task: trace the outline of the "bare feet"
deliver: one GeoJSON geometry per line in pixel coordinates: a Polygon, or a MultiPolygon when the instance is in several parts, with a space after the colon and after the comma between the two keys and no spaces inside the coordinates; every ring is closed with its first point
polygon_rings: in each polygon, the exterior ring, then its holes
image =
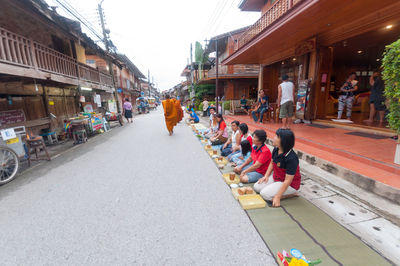
{"type": "Polygon", "coordinates": [[[368,123],[369,124],[373,123],[373,120],[367,119],[368,120],[363,120],[364,123],[368,123]]]}

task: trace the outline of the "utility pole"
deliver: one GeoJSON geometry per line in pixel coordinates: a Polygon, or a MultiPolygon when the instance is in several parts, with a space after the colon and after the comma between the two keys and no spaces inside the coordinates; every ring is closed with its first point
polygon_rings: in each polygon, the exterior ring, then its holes
{"type": "MultiPolygon", "coordinates": [[[[103,4],[104,0],[100,0],[102,1],[98,4],[98,10],[101,24],[103,36],[103,40],[106,50],[108,54],[110,53],[110,49],[109,42],[107,34],[109,34],[109,30],[105,29],[104,15],[102,7],[102,2],[103,4]]],[[[117,88],[115,88],[115,84],[114,75],[113,69],[111,61],[108,61],[109,74],[111,75],[114,88],[114,96],[116,100],[117,109],[118,113],[121,113],[121,111],[118,96],[117,88]]]]}
{"type": "Polygon", "coordinates": [[[190,78],[191,86],[191,90],[194,90],[193,85],[193,65],[192,50],[192,42],[190,45],[190,78]]]}
{"type": "MultiPolygon", "coordinates": [[[[217,114],[219,111],[219,94],[218,96],[219,90],[219,85],[218,87],[219,80],[218,82],[219,74],[219,70],[218,50],[218,39],[216,39],[215,42],[216,54],[216,58],[215,62],[216,66],[216,100],[217,114]]],[[[221,110],[222,112],[222,107],[221,110]]]]}
{"type": "Polygon", "coordinates": [[[151,85],[150,74],[150,70],[148,70],[148,85],[149,93],[149,97],[151,97],[151,85]]]}

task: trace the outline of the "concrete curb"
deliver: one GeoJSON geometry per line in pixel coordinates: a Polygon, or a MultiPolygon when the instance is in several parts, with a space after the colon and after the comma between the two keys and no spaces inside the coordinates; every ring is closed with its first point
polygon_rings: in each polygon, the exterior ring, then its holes
{"type": "MultiPolygon", "coordinates": [[[[317,166],[323,170],[342,178],[347,181],[365,190],[385,198],[400,205],[400,189],[395,188],[360,174],[352,171],[336,164],[296,149],[294,149],[298,156],[300,160],[303,160],[309,163],[309,164],[317,166]]],[[[272,140],[267,140],[268,144],[272,146],[272,140]]]]}
{"type": "MultiPolygon", "coordinates": [[[[296,149],[294,149],[298,155],[299,159],[307,162],[312,165],[318,166],[318,167],[351,183],[367,191],[375,194],[382,197],[395,203],[400,204],[400,189],[395,188],[350,170],[336,164],[307,153],[296,149]]],[[[201,122],[207,125],[206,118],[201,117],[201,122]]],[[[267,143],[268,145],[272,145],[272,141],[268,138],[267,143]]]]}

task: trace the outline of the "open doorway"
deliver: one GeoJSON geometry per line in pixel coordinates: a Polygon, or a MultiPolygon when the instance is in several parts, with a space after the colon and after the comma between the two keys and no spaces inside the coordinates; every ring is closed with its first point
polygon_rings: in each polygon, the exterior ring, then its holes
{"type": "Polygon", "coordinates": [[[334,58],[330,82],[328,86],[329,90],[329,95],[327,103],[327,119],[333,119],[337,117],[338,109],[338,99],[341,93],[340,88],[345,82],[350,73],[356,73],[356,79],[358,82],[358,89],[354,94],[354,99],[351,118],[354,124],[370,126],[382,128],[386,128],[387,124],[386,120],[382,123],[379,122],[378,114],[375,115],[375,120],[372,124],[364,121],[368,119],[370,114],[370,102],[371,86],[369,82],[370,78],[374,71],[380,70],[382,57],[384,52],[385,46],[397,40],[400,36],[400,26],[388,25],[389,26],[368,32],[332,45],[334,58]]]}

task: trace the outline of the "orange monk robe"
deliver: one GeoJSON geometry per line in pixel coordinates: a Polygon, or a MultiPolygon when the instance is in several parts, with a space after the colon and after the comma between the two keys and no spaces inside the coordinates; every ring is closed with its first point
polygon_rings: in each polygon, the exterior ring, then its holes
{"type": "Polygon", "coordinates": [[[169,132],[173,132],[173,128],[176,124],[177,118],[177,111],[173,100],[171,99],[167,99],[163,101],[162,100],[162,104],[164,109],[164,113],[166,125],[169,132]]]}
{"type": "Polygon", "coordinates": [[[183,112],[180,101],[181,100],[175,99],[175,104],[177,111],[177,123],[179,123],[183,118],[183,112]]]}

